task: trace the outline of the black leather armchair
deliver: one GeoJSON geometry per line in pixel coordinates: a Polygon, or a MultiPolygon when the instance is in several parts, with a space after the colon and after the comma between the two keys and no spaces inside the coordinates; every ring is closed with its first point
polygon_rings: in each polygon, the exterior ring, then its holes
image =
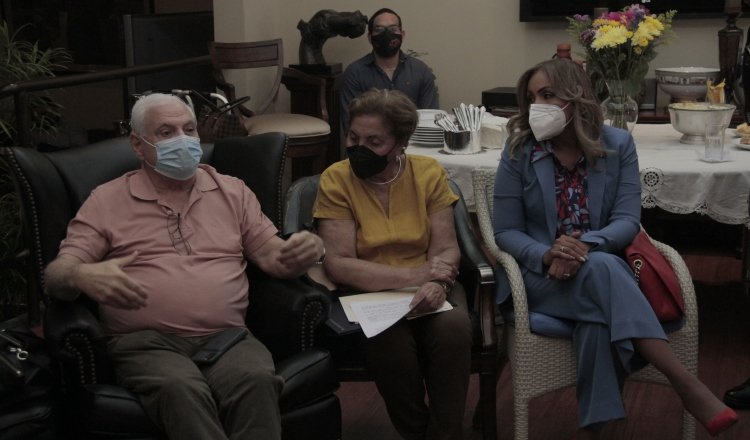
{"type": "MultiPolygon", "coordinates": [[[[450,180],[451,189],[461,198],[454,206],[454,222],[461,253],[461,259],[458,280],[466,290],[468,304],[473,307],[470,312],[474,333],[472,352],[472,373],[479,373],[479,400],[474,418],[474,425],[481,430],[483,440],[493,440],[497,438],[496,411],[496,388],[501,358],[499,354],[495,322],[494,279],[493,269],[483,251],[473,230],[471,219],[458,186],[450,180]]],[[[329,328],[323,327],[321,331],[321,344],[331,350],[341,381],[368,381],[372,378],[365,365],[362,343],[365,337],[361,332],[341,337],[329,328]]],[[[313,226],[312,210],[319,183],[319,175],[298,179],[287,192],[284,208],[283,234],[289,234],[313,226]]]]}
{"type": "MultiPolygon", "coordinates": [[[[286,380],[280,400],[283,439],[340,439],[341,417],[339,400],[334,393],[339,385],[329,352],[315,347],[316,329],[325,320],[329,304],[328,297],[298,280],[277,280],[266,276],[256,268],[249,267],[252,289],[247,319],[248,328],[272,351],[279,374],[286,380]]],[[[157,439],[162,437],[145,415],[135,395],[115,384],[104,346],[105,338],[96,318],[96,306],[89,300],[82,298],[73,302],[46,300],[44,331],[61,366],[62,384],[60,408],[68,422],[60,437],[81,438],[157,439]]],[[[12,170],[21,200],[25,231],[31,254],[32,277],[29,286],[36,298],[43,298],[44,266],[54,258],[69,221],[94,187],[140,166],[126,138],[118,138],[79,148],[47,153],[31,149],[12,147],[0,150],[12,170]]],[[[280,226],[282,203],[282,179],[286,150],[286,135],[278,132],[242,138],[224,139],[214,144],[204,144],[203,162],[211,164],[221,172],[241,178],[256,193],[267,216],[280,226]]]]}

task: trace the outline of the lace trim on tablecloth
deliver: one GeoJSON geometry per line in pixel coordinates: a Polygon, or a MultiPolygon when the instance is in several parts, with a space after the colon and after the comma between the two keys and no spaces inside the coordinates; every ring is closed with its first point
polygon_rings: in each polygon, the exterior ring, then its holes
{"type": "Polygon", "coordinates": [[[643,208],[653,208],[658,207],[668,212],[679,214],[687,214],[696,213],[707,216],[715,221],[726,224],[743,224],[746,228],[750,229],[750,216],[740,218],[733,216],[728,216],[711,210],[707,205],[706,200],[702,200],[697,206],[690,207],[659,199],[656,196],[663,182],[663,175],[662,170],[655,168],[645,168],[640,172],[641,186],[641,204],[643,208]]]}

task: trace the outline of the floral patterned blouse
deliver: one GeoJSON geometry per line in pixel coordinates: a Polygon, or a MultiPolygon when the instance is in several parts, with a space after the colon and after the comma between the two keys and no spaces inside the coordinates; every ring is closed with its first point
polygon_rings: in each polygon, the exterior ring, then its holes
{"type": "Polygon", "coordinates": [[[551,155],[554,161],[555,177],[555,185],[557,216],[557,236],[570,235],[575,231],[588,232],[591,228],[588,207],[586,158],[582,155],[578,160],[573,170],[569,170],[553,155],[550,141],[546,141],[535,144],[530,159],[532,163],[551,155]]]}

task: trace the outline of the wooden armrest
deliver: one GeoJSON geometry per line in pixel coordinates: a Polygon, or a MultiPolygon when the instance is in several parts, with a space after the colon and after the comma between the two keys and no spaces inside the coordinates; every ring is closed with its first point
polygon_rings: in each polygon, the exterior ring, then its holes
{"type": "Polygon", "coordinates": [[[292,113],[304,114],[322,119],[329,123],[329,114],[326,102],[326,80],[320,77],[307,74],[301,71],[294,69],[284,67],[281,82],[285,85],[288,90],[297,94],[304,95],[305,99],[295,100],[299,103],[293,103],[292,113]]]}

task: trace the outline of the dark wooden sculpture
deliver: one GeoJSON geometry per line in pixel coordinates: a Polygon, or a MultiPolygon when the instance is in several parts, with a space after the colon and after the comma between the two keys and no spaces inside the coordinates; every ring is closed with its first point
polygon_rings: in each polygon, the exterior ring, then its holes
{"type": "Polygon", "coordinates": [[[356,38],[364,34],[367,23],[367,17],[358,10],[353,12],[338,12],[334,10],[327,9],[318,11],[308,22],[300,20],[297,25],[302,37],[299,48],[299,65],[314,64],[326,65],[322,51],[323,45],[329,38],[337,36],[345,36],[351,38],[356,38]]]}

